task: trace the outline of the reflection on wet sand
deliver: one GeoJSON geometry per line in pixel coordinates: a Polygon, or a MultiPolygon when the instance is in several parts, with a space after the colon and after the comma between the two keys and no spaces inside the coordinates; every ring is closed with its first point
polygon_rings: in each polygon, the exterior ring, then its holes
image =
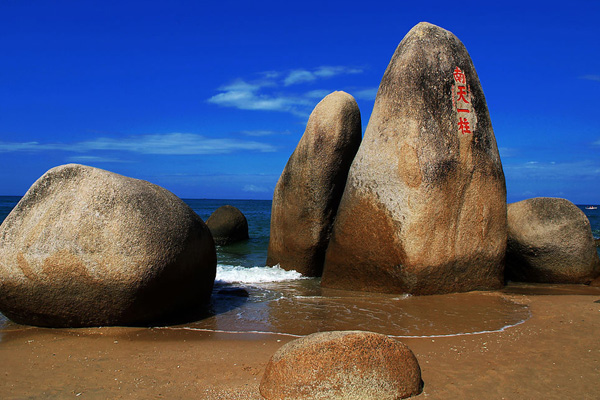
{"type": "Polygon", "coordinates": [[[256,287],[249,287],[250,297],[238,307],[232,307],[229,303],[240,299],[215,298],[215,315],[197,322],[170,328],[207,331],[273,333],[300,336],[316,332],[339,330],[366,330],[399,337],[460,335],[501,330],[523,322],[529,317],[528,307],[509,300],[498,292],[476,292],[429,296],[413,296],[350,292],[320,288],[317,280],[300,280],[296,281],[273,283],[256,287]]]}
{"type": "Polygon", "coordinates": [[[317,279],[306,279],[293,281],[272,283],[245,287],[249,297],[237,296],[238,290],[222,290],[228,285],[217,285],[209,317],[197,321],[174,326],[149,328],[117,328],[49,329],[29,327],[13,323],[0,314],[0,343],[6,343],[16,337],[20,339],[48,332],[58,336],[80,336],[91,337],[108,334],[112,337],[124,336],[128,341],[143,340],[156,340],[162,337],[177,338],[175,331],[199,331],[219,333],[278,334],[289,336],[302,336],[317,332],[339,330],[367,330],[401,338],[414,337],[437,337],[474,334],[500,331],[524,322],[531,316],[528,307],[515,301],[515,295],[600,295],[600,289],[581,285],[549,285],[512,283],[499,292],[474,292],[427,296],[414,296],[351,292],[321,288],[317,279]]]}

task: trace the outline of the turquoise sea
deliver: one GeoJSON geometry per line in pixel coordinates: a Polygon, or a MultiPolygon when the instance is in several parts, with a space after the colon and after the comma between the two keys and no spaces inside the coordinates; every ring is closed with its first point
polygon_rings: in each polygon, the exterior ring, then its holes
{"type": "MultiPolygon", "coordinates": [[[[285,271],[279,268],[265,266],[269,237],[271,202],[254,200],[229,200],[183,199],[205,222],[214,210],[223,205],[230,204],[241,210],[248,220],[250,240],[233,245],[217,247],[218,262],[216,279],[209,318],[181,325],[162,328],[225,332],[247,332],[267,334],[277,333],[298,336],[320,331],[351,329],[369,330],[399,337],[428,336],[449,336],[502,330],[521,323],[529,317],[529,311],[526,306],[515,303],[498,293],[478,292],[439,296],[426,296],[392,295],[348,292],[322,289],[317,278],[304,278],[294,271],[285,271]],[[248,297],[236,295],[238,288],[248,292],[248,297]]],[[[600,209],[585,209],[588,205],[579,206],[591,221],[594,238],[600,238],[600,209]]],[[[0,223],[7,216],[21,197],[0,196],[0,223]]],[[[18,325],[9,321],[0,314],[0,340],[2,329],[18,329],[18,325]]]]}

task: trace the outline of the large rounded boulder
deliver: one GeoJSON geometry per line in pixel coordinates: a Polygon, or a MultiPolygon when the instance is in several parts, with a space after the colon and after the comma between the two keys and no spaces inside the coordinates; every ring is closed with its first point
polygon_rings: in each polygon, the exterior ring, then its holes
{"type": "Polygon", "coordinates": [[[325,254],[329,241],[333,223],[344,188],[350,166],[360,144],[361,138],[361,124],[360,111],[352,95],[339,91],[328,95],[317,105],[311,114],[305,132],[287,163],[277,183],[273,197],[267,265],[271,266],[279,264],[283,269],[297,271],[306,276],[321,276],[325,254]]]}
{"type": "Polygon", "coordinates": [[[35,182],[0,227],[0,311],[16,323],[53,327],[69,327],[115,325],[139,325],[193,312],[210,298],[216,271],[216,252],[210,232],[201,219],[182,201],[169,191],[145,181],[130,178],[92,167],[70,164],[51,169],[35,182]]]}
{"type": "Polygon", "coordinates": [[[342,289],[397,293],[429,294],[500,288],[503,284],[503,262],[506,244],[506,191],[504,175],[492,126],[483,91],[473,64],[465,47],[451,32],[427,23],[420,23],[409,32],[398,46],[381,81],[372,114],[359,150],[350,169],[345,191],[339,207],[326,257],[322,281],[322,286],[342,289]]]}
{"type": "Polygon", "coordinates": [[[215,210],[207,220],[206,223],[212,234],[216,245],[225,245],[249,239],[248,226],[247,220],[243,213],[236,207],[229,205],[224,205],[215,210]]]}
{"type": "Polygon", "coordinates": [[[589,221],[585,214],[575,205],[566,199],[541,197],[508,204],[508,238],[506,268],[506,279],[516,281],[547,283],[589,283],[600,274],[600,262],[594,242],[589,221]]]}
{"type": "Polygon", "coordinates": [[[268,400],[292,399],[297,400],[329,399],[364,400],[395,400],[417,395],[422,391],[423,385],[420,368],[417,359],[409,348],[402,343],[381,334],[361,331],[335,331],[316,333],[287,343],[276,352],[268,363],[260,385],[260,393],[268,400]]]}

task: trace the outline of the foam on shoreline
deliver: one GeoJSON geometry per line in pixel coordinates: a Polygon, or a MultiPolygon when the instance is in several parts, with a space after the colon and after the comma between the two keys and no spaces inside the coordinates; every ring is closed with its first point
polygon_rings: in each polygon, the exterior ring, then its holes
{"type": "MultiPolygon", "coordinates": [[[[512,324],[506,325],[498,329],[469,332],[463,332],[448,334],[418,335],[397,335],[387,334],[390,338],[405,339],[434,338],[445,338],[466,336],[487,334],[500,333],[520,325],[524,323],[531,318],[531,312],[529,312],[529,316],[525,319],[512,324]]],[[[236,334],[245,334],[272,335],[299,338],[307,336],[308,335],[303,335],[281,332],[274,332],[253,330],[247,331],[225,330],[203,328],[187,327],[156,327],[153,329],[166,330],[180,330],[213,333],[236,334]]]]}
{"type": "Polygon", "coordinates": [[[227,284],[228,283],[254,284],[259,283],[278,282],[305,279],[298,271],[288,271],[283,269],[278,265],[271,267],[266,266],[262,267],[257,266],[248,268],[248,267],[229,265],[217,264],[217,274],[215,279],[215,283],[227,284]]]}

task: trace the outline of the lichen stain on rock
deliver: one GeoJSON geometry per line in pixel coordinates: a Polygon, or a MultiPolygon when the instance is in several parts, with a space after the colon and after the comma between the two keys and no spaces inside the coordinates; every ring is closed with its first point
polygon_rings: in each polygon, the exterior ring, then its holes
{"type": "Polygon", "coordinates": [[[417,149],[411,145],[407,144],[400,149],[398,167],[398,173],[399,175],[407,186],[412,188],[417,187],[422,183],[422,174],[417,149]]]}
{"type": "Polygon", "coordinates": [[[42,267],[42,271],[47,278],[71,280],[71,279],[75,278],[80,282],[93,282],[94,280],[91,276],[85,264],[81,259],[71,252],[67,250],[60,250],[44,260],[42,267]]]}
{"type": "Polygon", "coordinates": [[[23,253],[24,252],[19,252],[17,255],[17,265],[19,268],[23,273],[29,280],[35,280],[37,279],[36,275],[32,270],[23,253]]]}

